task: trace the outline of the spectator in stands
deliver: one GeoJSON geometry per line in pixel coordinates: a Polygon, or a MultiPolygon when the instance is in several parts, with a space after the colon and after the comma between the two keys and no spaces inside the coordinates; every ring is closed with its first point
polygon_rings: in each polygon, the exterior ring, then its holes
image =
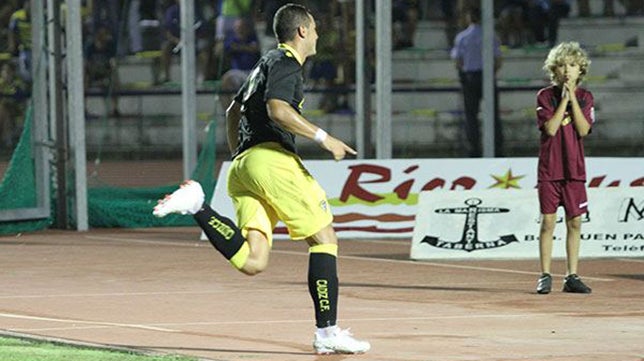
{"type": "Polygon", "coordinates": [[[234,26],[236,19],[245,18],[252,21],[253,19],[257,4],[255,0],[220,0],[221,8],[220,7],[219,17],[217,18],[216,39],[223,41],[226,37],[234,35],[234,26]]]}
{"type": "Polygon", "coordinates": [[[445,23],[445,32],[447,40],[448,46],[451,48],[458,29],[458,24],[457,7],[456,9],[457,2],[450,0],[441,0],[441,9],[442,13],[445,23]]]}
{"type": "Polygon", "coordinates": [[[231,102],[234,95],[240,87],[260,57],[260,47],[253,21],[252,23],[249,19],[240,18],[234,22],[234,32],[233,36],[225,40],[224,48],[230,59],[230,69],[224,73],[221,79],[221,89],[220,100],[223,109],[226,109],[231,102]]]}
{"type": "Polygon", "coordinates": [[[31,56],[32,50],[30,6],[30,0],[24,0],[22,7],[12,14],[9,25],[9,50],[11,54],[18,57],[19,74],[25,82],[30,83],[32,79],[31,70],[31,56]]]}
{"type": "Polygon", "coordinates": [[[332,14],[328,12],[319,12],[320,26],[325,28],[325,32],[321,32],[318,39],[316,56],[310,60],[309,69],[309,79],[311,79],[313,89],[322,90],[320,102],[318,108],[326,113],[330,113],[336,110],[338,106],[338,94],[332,90],[335,86],[335,80],[337,76],[337,64],[336,59],[338,52],[341,47],[339,34],[334,23],[332,14]]]}
{"type": "Polygon", "coordinates": [[[526,25],[524,20],[526,16],[527,2],[523,0],[506,0],[499,3],[498,14],[498,27],[501,39],[501,43],[510,47],[511,48],[518,48],[522,46],[526,43],[525,34],[526,25]]]}
{"type": "Polygon", "coordinates": [[[549,0],[549,4],[547,17],[548,37],[547,39],[549,47],[554,47],[558,39],[558,31],[561,19],[568,17],[571,7],[570,0],[549,0]]]}
{"type": "Polygon", "coordinates": [[[26,85],[20,78],[15,76],[15,66],[10,62],[6,62],[1,65],[0,77],[0,146],[11,149],[14,145],[21,132],[20,120],[24,112],[26,100],[28,96],[28,91],[26,85]]]}
{"type": "Polygon", "coordinates": [[[417,0],[393,0],[393,44],[394,50],[409,48],[414,46],[414,41],[419,15],[419,4],[417,0]]]}
{"type": "Polygon", "coordinates": [[[570,8],[570,0],[529,0],[528,5],[526,18],[528,19],[534,41],[541,43],[547,42],[549,47],[553,47],[558,39],[558,30],[561,19],[569,16],[570,8]]]}
{"type": "Polygon", "coordinates": [[[92,18],[91,22],[90,33],[96,33],[99,27],[107,26],[109,29],[111,38],[116,42],[119,38],[120,33],[119,29],[120,25],[121,5],[122,0],[89,0],[90,4],[91,18],[92,18]]]}
{"type": "Polygon", "coordinates": [[[224,50],[225,39],[234,36],[234,25],[236,20],[241,19],[246,19],[254,24],[254,17],[258,4],[255,0],[219,0],[221,5],[219,14],[216,20],[214,55],[217,64],[221,70],[228,68],[230,60],[224,50]]]}
{"type": "MultiPolygon", "coordinates": [[[[463,94],[465,118],[465,130],[467,141],[467,149],[469,157],[482,157],[482,149],[478,116],[482,95],[482,71],[483,67],[482,48],[482,28],[480,24],[481,14],[479,7],[469,7],[465,15],[470,25],[456,36],[451,53],[451,57],[454,61],[459,74],[463,94]]],[[[503,136],[498,106],[498,96],[495,83],[495,114],[494,118],[495,138],[495,156],[502,156],[503,136]]],[[[496,73],[500,68],[502,61],[499,40],[495,38],[494,51],[494,69],[496,73]]]]}
{"type": "MultiPolygon", "coordinates": [[[[641,15],[644,8],[644,1],[640,0],[621,0],[622,5],[624,6],[626,11],[626,15],[641,15]]],[[[591,15],[590,8],[589,0],[578,0],[578,8],[580,17],[587,17],[591,15]]],[[[615,16],[614,4],[614,0],[603,0],[603,16],[615,16]]]]}
{"type": "Polygon", "coordinates": [[[120,116],[118,105],[118,92],[119,84],[117,66],[117,53],[115,41],[112,37],[109,26],[105,25],[101,26],[96,27],[96,32],[85,48],[85,88],[97,87],[106,92],[111,100],[111,108],[109,111],[110,115],[116,117],[120,116]]]}
{"type": "Polygon", "coordinates": [[[127,32],[129,40],[129,51],[134,54],[143,51],[143,39],[142,28],[140,23],[141,19],[141,0],[129,0],[128,19],[128,27],[127,32]]]}
{"type": "Polygon", "coordinates": [[[550,77],[553,84],[538,91],[536,99],[537,124],[540,134],[537,189],[542,217],[539,246],[541,273],[537,286],[537,293],[546,294],[551,291],[552,279],[550,272],[554,230],[557,219],[556,210],[561,204],[565,210],[566,234],[567,271],[562,291],[576,293],[591,293],[591,289],[585,285],[577,274],[578,268],[582,215],[588,212],[588,202],[585,186],[586,176],[583,138],[589,134],[594,122],[594,100],[591,92],[579,87],[588,70],[590,63],[587,55],[576,42],[564,42],[549,51],[543,67],[550,77]]]}
{"type": "MultiPolygon", "coordinates": [[[[155,84],[169,82],[171,78],[170,73],[173,56],[179,54],[184,45],[181,40],[181,17],[180,0],[171,0],[164,13],[164,19],[162,27],[163,37],[161,48],[160,66],[163,73],[161,80],[155,78],[155,84]]],[[[201,10],[195,9],[195,17],[194,21],[195,35],[195,46],[197,65],[197,78],[198,82],[202,82],[205,78],[205,73],[204,65],[208,59],[207,53],[209,45],[205,42],[201,41],[200,32],[202,23],[201,19],[202,15],[201,10]]]]}
{"type": "Polygon", "coordinates": [[[164,83],[170,81],[170,68],[173,54],[177,54],[180,50],[179,46],[181,41],[180,36],[180,0],[170,0],[170,1],[164,12],[164,19],[162,25],[162,39],[160,64],[163,75],[159,82],[164,83]]]}
{"type": "Polygon", "coordinates": [[[198,74],[197,79],[198,84],[202,84],[205,80],[216,80],[214,64],[214,47],[215,41],[214,36],[216,24],[216,16],[213,4],[206,0],[201,1],[197,0],[195,3],[195,45],[197,53],[198,74]]]}
{"type": "Polygon", "coordinates": [[[16,11],[18,7],[15,0],[9,0],[3,1],[0,5],[0,53],[9,52],[8,42],[9,44],[9,25],[12,14],[16,11]]]}

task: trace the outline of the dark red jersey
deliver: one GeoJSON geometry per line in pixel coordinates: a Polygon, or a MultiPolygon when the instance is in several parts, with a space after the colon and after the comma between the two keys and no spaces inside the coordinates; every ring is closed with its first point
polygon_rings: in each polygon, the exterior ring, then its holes
{"type": "MultiPolygon", "coordinates": [[[[562,124],[554,136],[547,135],[543,130],[544,125],[554,114],[561,101],[561,88],[554,86],[550,86],[540,90],[537,94],[537,126],[541,132],[538,168],[538,181],[574,180],[585,181],[586,176],[583,140],[574,127],[571,115],[571,109],[566,110],[562,124]]],[[[577,88],[575,93],[584,116],[592,128],[595,119],[594,110],[594,99],[591,92],[581,88],[577,88]]]]}

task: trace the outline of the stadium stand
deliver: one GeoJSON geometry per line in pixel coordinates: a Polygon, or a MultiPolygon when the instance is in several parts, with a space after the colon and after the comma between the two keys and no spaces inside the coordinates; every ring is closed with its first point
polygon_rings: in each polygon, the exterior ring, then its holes
{"type": "MultiPolygon", "coordinates": [[[[573,8],[573,16],[562,20],[559,31],[559,40],[578,40],[589,52],[593,61],[587,83],[596,97],[598,125],[594,135],[587,140],[588,154],[598,156],[620,155],[637,156],[644,152],[640,146],[644,123],[641,101],[644,97],[644,16],[577,17],[573,8]]],[[[394,52],[392,73],[394,81],[393,109],[394,157],[461,157],[461,133],[462,103],[456,71],[449,57],[444,21],[430,18],[419,22],[413,47],[394,52]]],[[[181,147],[181,110],[180,83],[171,83],[152,88],[151,58],[129,57],[119,64],[120,78],[131,82],[123,85],[120,100],[121,118],[88,122],[88,150],[102,149],[124,152],[154,150],[156,144],[164,144],[169,151],[179,155],[181,147]]],[[[498,76],[501,94],[500,105],[504,126],[507,153],[517,156],[533,156],[537,148],[534,125],[534,91],[548,83],[541,68],[548,49],[546,45],[534,44],[504,50],[504,64],[498,76]]],[[[353,134],[353,114],[349,111],[327,113],[314,108],[322,94],[311,90],[307,96],[305,107],[308,116],[323,127],[339,134],[353,134]]],[[[218,129],[224,129],[223,110],[216,99],[218,82],[207,82],[200,85],[197,102],[197,112],[202,120],[216,119],[218,129]]],[[[105,114],[102,92],[90,93],[88,108],[95,114],[105,114]]],[[[217,133],[217,149],[226,153],[224,131],[217,133]]],[[[180,66],[175,63],[172,68],[172,79],[179,79],[180,66]]],[[[349,106],[353,103],[352,89],[339,89],[349,93],[349,106]]],[[[303,142],[304,151],[311,144],[303,142]]]]}

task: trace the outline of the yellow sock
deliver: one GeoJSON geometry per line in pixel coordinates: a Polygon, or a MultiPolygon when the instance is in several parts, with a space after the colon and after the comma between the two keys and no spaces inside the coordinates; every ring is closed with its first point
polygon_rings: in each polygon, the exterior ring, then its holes
{"type": "Polygon", "coordinates": [[[338,245],[336,244],[318,244],[320,245],[315,245],[310,247],[309,249],[309,253],[323,253],[331,255],[337,257],[338,251],[338,245]]]}
{"type": "Polygon", "coordinates": [[[248,242],[244,242],[239,250],[230,258],[230,262],[235,268],[240,269],[244,266],[249,257],[250,249],[248,242]]]}

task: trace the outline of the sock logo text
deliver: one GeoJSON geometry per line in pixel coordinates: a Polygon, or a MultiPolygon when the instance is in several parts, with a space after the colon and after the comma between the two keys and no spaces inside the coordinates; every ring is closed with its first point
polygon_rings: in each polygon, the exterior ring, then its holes
{"type": "Polygon", "coordinates": [[[216,218],[212,216],[208,223],[210,226],[223,236],[226,240],[230,240],[233,236],[234,234],[234,230],[230,227],[216,218]]]}
{"type": "Polygon", "coordinates": [[[328,281],[324,279],[316,280],[317,292],[319,303],[320,311],[330,311],[330,304],[328,294],[328,281]]]}

